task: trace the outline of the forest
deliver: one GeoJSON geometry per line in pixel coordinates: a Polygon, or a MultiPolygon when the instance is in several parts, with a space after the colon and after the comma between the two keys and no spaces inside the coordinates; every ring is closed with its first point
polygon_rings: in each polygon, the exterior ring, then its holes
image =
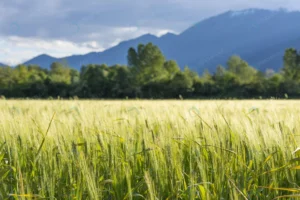
{"type": "Polygon", "coordinates": [[[60,62],[54,62],[48,70],[36,65],[19,65],[15,67],[10,67],[6,66],[0,67],[0,94],[1,98],[25,98],[48,99],[64,98],[71,99],[75,98],[90,99],[126,99],[130,98],[151,99],[240,99],[290,98],[300,98],[300,55],[295,48],[286,49],[283,58],[284,63],[280,71],[276,72],[271,69],[264,71],[260,71],[251,66],[244,60],[237,55],[234,55],[228,59],[226,66],[219,65],[214,72],[206,71],[200,75],[192,70],[186,65],[182,71],[175,60],[167,60],[159,48],[151,43],[146,44],[141,44],[136,48],[129,48],[127,56],[128,62],[127,66],[123,65],[118,65],[108,66],[105,64],[91,64],[82,66],[80,72],[74,69],[66,63],[60,62]]]}

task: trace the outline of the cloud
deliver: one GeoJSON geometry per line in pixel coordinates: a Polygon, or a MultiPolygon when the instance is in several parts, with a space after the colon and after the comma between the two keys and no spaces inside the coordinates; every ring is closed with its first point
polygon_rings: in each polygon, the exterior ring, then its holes
{"type": "Polygon", "coordinates": [[[2,47],[0,50],[0,60],[7,64],[14,65],[18,64],[25,61],[29,58],[36,56],[36,55],[46,53],[54,57],[63,57],[67,55],[76,54],[80,54],[87,53],[93,51],[101,51],[105,49],[99,45],[97,41],[92,41],[78,44],[73,42],[68,41],[56,40],[45,40],[33,38],[26,38],[15,36],[0,39],[0,44],[2,47]]]}
{"type": "Polygon", "coordinates": [[[116,27],[114,28],[108,29],[103,33],[90,33],[84,41],[85,42],[74,42],[66,40],[58,39],[45,39],[33,37],[26,37],[14,36],[0,37],[0,46],[2,47],[0,50],[0,58],[1,62],[11,65],[19,64],[27,60],[40,54],[46,54],[50,55],[54,57],[63,57],[75,54],[85,54],[93,51],[99,52],[116,45],[122,41],[129,38],[134,38],[147,33],[151,33],[160,36],[165,33],[173,31],[170,30],[133,27],[116,27]],[[111,34],[113,37],[108,38],[106,35],[111,34]],[[98,41],[103,41],[102,43],[98,41]]]}
{"type": "Polygon", "coordinates": [[[180,32],[195,23],[203,19],[228,10],[233,10],[254,7],[276,9],[280,7],[285,7],[289,9],[300,9],[300,2],[297,0],[267,0],[263,1],[259,0],[231,0],[225,1],[221,0],[207,1],[183,0],[164,0],[166,1],[154,0],[133,1],[125,0],[87,0],[83,3],[79,0],[47,0],[43,1],[37,0],[28,0],[24,1],[18,0],[0,1],[0,28],[2,34],[8,36],[15,35],[23,37],[35,37],[67,39],[76,42],[80,41],[93,33],[97,33],[108,32],[104,29],[112,29],[116,27],[125,27],[126,31],[131,31],[136,29],[136,27],[145,27],[155,29],[168,29],[176,32],[180,32]]]}
{"type": "Polygon", "coordinates": [[[1,45],[2,49],[1,52],[6,54],[0,56],[0,61],[13,63],[17,63],[40,53],[46,53],[56,56],[65,56],[73,54],[78,54],[105,49],[117,44],[121,41],[130,39],[146,33],[150,33],[160,36],[168,32],[180,33],[187,28],[203,19],[223,12],[229,10],[237,10],[254,7],[259,8],[277,9],[281,7],[293,10],[300,10],[300,0],[226,0],[201,1],[189,0],[145,0],[141,1],[119,0],[85,0],[84,3],[80,0],[11,0],[0,1],[0,39],[5,40],[1,45]]]}

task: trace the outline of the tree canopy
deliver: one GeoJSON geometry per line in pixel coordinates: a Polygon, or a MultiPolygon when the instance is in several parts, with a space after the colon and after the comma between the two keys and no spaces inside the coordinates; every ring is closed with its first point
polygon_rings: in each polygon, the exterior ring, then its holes
{"type": "Polygon", "coordinates": [[[80,71],[74,69],[61,62],[53,62],[49,69],[44,69],[35,65],[19,65],[15,67],[10,67],[6,66],[0,67],[0,95],[11,98],[41,98],[58,97],[69,98],[73,97],[88,98],[190,98],[283,98],[288,97],[300,98],[300,55],[295,48],[286,49],[283,59],[284,63],[282,70],[277,72],[271,69],[266,70],[265,72],[257,70],[240,57],[238,55],[234,55],[228,59],[226,66],[219,65],[215,71],[206,71],[201,75],[193,71],[187,66],[180,68],[175,60],[167,60],[158,47],[151,43],[138,45],[136,48],[130,48],[127,55],[128,65],[120,65],[108,66],[104,64],[91,64],[83,66],[80,71]]]}

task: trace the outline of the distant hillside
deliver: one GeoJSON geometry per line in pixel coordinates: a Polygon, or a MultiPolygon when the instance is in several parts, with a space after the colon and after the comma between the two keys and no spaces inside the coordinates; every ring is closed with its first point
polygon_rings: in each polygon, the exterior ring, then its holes
{"type": "Polygon", "coordinates": [[[43,55],[40,55],[31,59],[24,63],[26,65],[32,64],[34,65],[38,65],[44,68],[49,68],[52,63],[58,60],[58,59],[45,54],[41,54],[43,55]]]}
{"type": "Polygon", "coordinates": [[[186,65],[200,73],[206,68],[213,72],[218,64],[225,65],[227,60],[231,55],[235,54],[239,55],[257,69],[264,70],[270,68],[277,70],[282,67],[282,59],[285,49],[291,47],[300,48],[300,27],[298,24],[300,20],[300,12],[289,12],[282,10],[247,9],[240,11],[229,11],[219,15],[209,18],[198,23],[178,35],[169,33],[161,37],[157,37],[149,34],[127,41],[122,42],[116,46],[101,52],[93,52],[88,54],[72,56],[58,59],[45,55],[38,56],[26,62],[25,64],[37,64],[43,67],[48,68],[52,62],[62,59],[68,62],[69,65],[79,70],[83,64],[96,64],[105,63],[109,65],[118,64],[127,64],[127,50],[131,47],[135,47],[140,43],[146,43],[151,42],[159,46],[168,59],[175,59],[182,68],[186,65]]]}

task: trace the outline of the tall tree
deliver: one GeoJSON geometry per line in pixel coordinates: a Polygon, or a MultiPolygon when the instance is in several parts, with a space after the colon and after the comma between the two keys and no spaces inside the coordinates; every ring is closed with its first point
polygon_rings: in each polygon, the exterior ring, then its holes
{"type": "Polygon", "coordinates": [[[166,69],[165,71],[163,67],[165,60],[165,58],[159,48],[151,43],[146,44],[148,45],[139,44],[137,49],[136,51],[133,47],[129,49],[127,59],[128,57],[128,63],[129,67],[131,67],[135,78],[136,84],[141,86],[153,81],[159,80],[161,77],[165,75],[166,69]]]}
{"type": "Polygon", "coordinates": [[[51,64],[50,69],[50,78],[53,83],[57,83],[70,84],[71,82],[71,69],[63,64],[58,62],[55,62],[51,64]]]}
{"type": "Polygon", "coordinates": [[[227,63],[228,69],[228,71],[236,75],[238,79],[241,83],[247,83],[251,82],[254,78],[257,71],[252,67],[245,61],[240,58],[239,56],[235,55],[231,57],[230,57],[227,63]]]}
{"type": "Polygon", "coordinates": [[[300,77],[300,61],[299,56],[296,49],[292,48],[288,48],[290,49],[286,49],[284,56],[284,65],[283,69],[284,75],[285,78],[290,80],[294,80],[294,81],[299,79],[300,77]]]}
{"type": "Polygon", "coordinates": [[[164,62],[164,66],[163,66],[164,68],[167,72],[167,76],[169,80],[173,78],[174,77],[176,73],[180,71],[180,69],[176,61],[172,60],[169,60],[164,62]]]}
{"type": "Polygon", "coordinates": [[[105,97],[107,94],[109,80],[108,82],[109,68],[107,65],[103,64],[101,65],[90,65],[82,67],[81,78],[81,84],[83,85],[84,91],[84,96],[89,97],[105,97]]]}

